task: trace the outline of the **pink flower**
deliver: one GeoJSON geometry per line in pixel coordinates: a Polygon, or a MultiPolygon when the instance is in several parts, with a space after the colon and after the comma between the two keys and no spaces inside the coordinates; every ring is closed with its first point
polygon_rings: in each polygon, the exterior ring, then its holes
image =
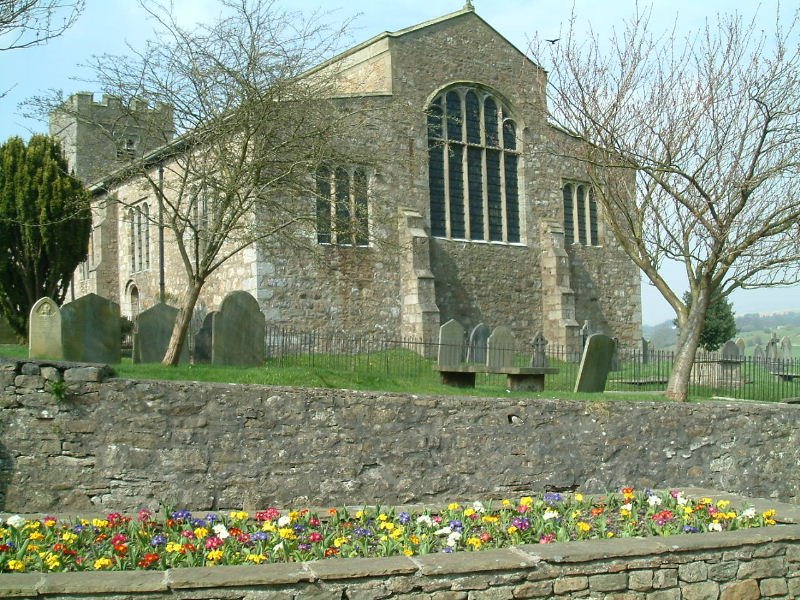
{"type": "Polygon", "coordinates": [[[224,545],[224,541],[216,536],[210,536],[205,541],[205,548],[211,550],[216,549],[224,545]]]}

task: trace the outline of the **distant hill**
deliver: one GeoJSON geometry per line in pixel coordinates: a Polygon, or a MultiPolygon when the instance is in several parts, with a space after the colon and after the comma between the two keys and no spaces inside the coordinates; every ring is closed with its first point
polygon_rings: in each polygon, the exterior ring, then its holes
{"type": "MultiPolygon", "coordinates": [[[[787,336],[792,341],[795,356],[800,356],[800,312],[786,312],[773,314],[746,314],[735,318],[738,333],[736,337],[744,339],[746,348],[752,349],[756,344],[766,344],[775,332],[779,339],[787,336]]],[[[674,349],[677,343],[678,330],[669,319],[657,325],[643,325],[643,336],[652,342],[652,347],[665,350],[674,349]]]]}

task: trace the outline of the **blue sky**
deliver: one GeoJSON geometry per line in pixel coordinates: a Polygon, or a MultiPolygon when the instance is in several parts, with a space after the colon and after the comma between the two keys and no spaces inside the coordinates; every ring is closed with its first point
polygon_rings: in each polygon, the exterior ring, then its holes
{"type": "MultiPolygon", "coordinates": [[[[152,26],[135,0],[87,0],[87,7],[77,24],[63,36],[43,46],[29,49],[0,52],[0,90],[9,90],[0,101],[0,141],[16,134],[26,139],[33,133],[46,132],[46,124],[25,119],[19,113],[18,104],[27,98],[51,88],[62,89],[66,94],[78,91],[93,91],[86,70],[81,68],[93,55],[126,53],[127,44],[138,48],[151,36],[152,26]]],[[[293,0],[276,1],[280,7],[309,14],[316,10],[335,23],[354,17],[350,35],[354,44],[387,30],[397,30],[463,8],[464,0],[293,0]]],[[[477,13],[521,50],[526,50],[528,39],[537,33],[546,38],[555,38],[566,25],[573,5],[562,0],[472,0],[477,13]]],[[[720,12],[737,12],[748,17],[755,15],[759,27],[774,31],[776,16],[787,22],[797,3],[784,1],[780,7],[776,0],[757,2],[750,0],[655,0],[651,24],[686,30],[696,28],[720,12]]],[[[610,33],[615,24],[634,13],[635,0],[575,0],[574,8],[579,28],[590,27],[601,35],[610,33]]],[[[800,287],[782,289],[743,291],[735,293],[732,298],[736,314],[800,310],[800,287]]],[[[673,312],[651,285],[642,281],[643,320],[647,324],[655,324],[674,317],[673,312]]],[[[174,0],[178,13],[185,24],[212,19],[217,12],[215,0],[174,0]]],[[[681,289],[681,267],[664,269],[677,288],[681,289]]]]}

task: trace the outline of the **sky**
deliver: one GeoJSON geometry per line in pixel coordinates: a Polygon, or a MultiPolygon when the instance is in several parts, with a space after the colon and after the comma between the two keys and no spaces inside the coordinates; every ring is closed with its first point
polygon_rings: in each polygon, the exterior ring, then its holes
{"type": "MultiPolygon", "coordinates": [[[[153,26],[136,0],[87,0],[86,9],[75,25],[62,36],[40,47],[0,52],[0,91],[8,92],[0,100],[0,142],[16,135],[26,139],[32,134],[47,132],[47,124],[24,118],[18,105],[26,99],[51,89],[62,89],[66,95],[78,91],[94,91],[85,65],[93,55],[126,54],[129,47],[142,48],[145,40],[152,39],[153,26]]],[[[576,0],[572,3],[562,0],[472,0],[476,12],[518,48],[525,51],[530,38],[538,33],[543,38],[557,38],[565,28],[573,8],[579,29],[590,27],[600,36],[609,35],[614,27],[633,14],[637,0],[576,0]]],[[[384,31],[395,31],[461,9],[465,0],[275,0],[279,7],[308,14],[318,12],[321,18],[336,23],[352,19],[350,35],[353,46],[384,31]]],[[[768,31],[773,30],[777,18],[786,23],[797,6],[796,2],[771,0],[653,0],[651,23],[686,30],[697,28],[720,13],[737,12],[747,17],[754,16],[759,26],[768,31]]],[[[781,312],[800,309],[800,287],[734,292],[731,298],[736,314],[781,312]]],[[[642,280],[643,323],[652,325],[674,318],[674,313],[653,286],[642,280]]],[[[184,25],[212,20],[219,12],[216,0],[174,0],[177,14],[184,25]]],[[[667,265],[664,272],[676,289],[683,290],[681,265],[667,265]]]]}

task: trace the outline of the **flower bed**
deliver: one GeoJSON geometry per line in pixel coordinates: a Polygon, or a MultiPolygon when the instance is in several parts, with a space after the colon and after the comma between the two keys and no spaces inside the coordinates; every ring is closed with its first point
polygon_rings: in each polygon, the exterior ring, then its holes
{"type": "Polygon", "coordinates": [[[639,491],[624,487],[619,493],[602,496],[546,494],[496,502],[452,503],[440,510],[411,511],[370,507],[359,510],[331,509],[326,515],[306,510],[281,511],[272,507],[251,515],[243,511],[197,515],[186,510],[166,511],[162,518],[155,518],[152,512],[143,508],[135,518],[112,512],[104,518],[65,520],[49,517],[33,519],[11,516],[0,527],[0,572],[40,572],[122,570],[162,570],[171,568],[312,561],[332,557],[381,557],[495,549],[531,544],[623,537],[669,536],[675,534],[730,531],[776,524],[774,510],[758,511],[746,505],[734,507],[729,501],[690,496],[678,491],[665,492],[639,491]]]}

